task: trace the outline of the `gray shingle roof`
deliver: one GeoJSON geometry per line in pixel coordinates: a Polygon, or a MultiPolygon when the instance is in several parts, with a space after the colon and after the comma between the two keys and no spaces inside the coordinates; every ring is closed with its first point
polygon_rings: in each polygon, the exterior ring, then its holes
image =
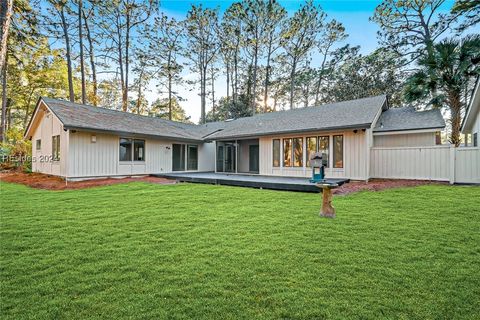
{"type": "Polygon", "coordinates": [[[417,111],[412,107],[404,107],[402,108],[392,108],[383,112],[378,120],[374,129],[375,132],[397,131],[408,130],[434,129],[439,128],[445,128],[445,122],[439,109],[436,109],[424,111],[417,111]]]}
{"type": "Polygon", "coordinates": [[[213,140],[216,139],[224,139],[268,135],[281,133],[314,131],[341,128],[366,128],[370,127],[379,111],[386,104],[386,95],[328,104],[316,107],[301,108],[292,110],[261,114],[251,117],[241,118],[228,122],[223,130],[212,134],[208,138],[213,140]]]}
{"type": "MultiPolygon", "coordinates": [[[[385,95],[329,104],[316,107],[312,107],[262,114],[251,117],[241,118],[231,121],[209,123],[202,125],[197,125],[171,121],[154,117],[142,116],[104,108],[85,105],[56,99],[46,98],[42,99],[63,124],[66,129],[88,130],[130,135],[146,136],[178,140],[197,141],[237,138],[287,133],[349,128],[367,128],[371,126],[380,109],[386,105],[386,97],[385,95]]],[[[410,130],[432,128],[443,128],[445,123],[441,114],[438,110],[416,112],[413,108],[393,108],[383,112],[374,131],[410,130]]]]}
{"type": "Polygon", "coordinates": [[[202,141],[202,136],[211,132],[210,128],[184,123],[165,120],[160,118],[137,115],[120,111],[74,103],[62,100],[47,98],[42,99],[63,124],[66,129],[82,129],[125,134],[148,136],[173,139],[198,141],[202,141]]]}

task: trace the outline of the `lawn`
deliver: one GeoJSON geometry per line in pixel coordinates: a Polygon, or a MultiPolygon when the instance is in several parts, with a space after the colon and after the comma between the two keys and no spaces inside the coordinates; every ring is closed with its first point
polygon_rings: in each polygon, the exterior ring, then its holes
{"type": "Polygon", "coordinates": [[[279,319],[371,319],[375,318],[434,319],[480,319],[480,187],[467,187],[436,185],[336,196],[337,219],[325,219],[318,216],[320,195],[193,184],[165,185],[134,183],[82,190],[48,191],[31,189],[21,185],[1,183],[1,249],[0,260],[1,299],[0,314],[7,319],[38,318],[112,318],[279,319]]]}

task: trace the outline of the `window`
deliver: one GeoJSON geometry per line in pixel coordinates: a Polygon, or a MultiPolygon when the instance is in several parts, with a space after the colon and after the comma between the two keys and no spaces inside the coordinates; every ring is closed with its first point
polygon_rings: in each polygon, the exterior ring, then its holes
{"type": "Polygon", "coordinates": [[[41,148],[41,139],[37,139],[36,142],[36,150],[40,150],[41,148]]]}
{"type": "Polygon", "coordinates": [[[334,135],[333,138],[333,162],[334,168],[343,168],[343,135],[334,135]]]}
{"type": "Polygon", "coordinates": [[[133,151],[134,149],[133,160],[136,161],[145,161],[145,141],[143,140],[134,140],[133,143],[134,146],[133,151]]]}
{"type": "Polygon", "coordinates": [[[294,161],[293,162],[293,166],[296,167],[302,167],[303,165],[303,139],[301,138],[294,138],[293,141],[293,152],[294,150],[293,157],[294,161]]]}
{"type": "Polygon", "coordinates": [[[435,133],[435,143],[436,145],[440,145],[442,144],[441,137],[441,133],[442,132],[438,131],[436,132],[435,133]]]}
{"type": "Polygon", "coordinates": [[[175,171],[185,171],[185,145],[183,144],[173,144],[172,157],[172,170],[175,171]]]}
{"type": "Polygon", "coordinates": [[[312,166],[310,164],[310,160],[317,151],[317,138],[315,137],[307,137],[306,140],[307,155],[306,166],[308,167],[312,166]]]}
{"type": "Polygon", "coordinates": [[[131,161],[132,159],[132,140],[130,139],[124,138],[120,138],[119,151],[119,160],[122,161],[131,161]]]}
{"type": "Polygon", "coordinates": [[[474,133],[473,136],[473,145],[474,147],[478,147],[478,133],[474,133]]]}
{"type": "Polygon", "coordinates": [[[317,139],[319,139],[319,146],[318,151],[322,153],[322,159],[325,164],[326,162],[326,167],[329,167],[329,136],[321,136],[317,139]]]}
{"type": "Polygon", "coordinates": [[[187,170],[198,170],[198,146],[196,145],[188,145],[187,150],[187,170]]]}
{"type": "Polygon", "coordinates": [[[273,167],[280,167],[280,139],[274,139],[273,142],[273,167]]]}
{"type": "Polygon", "coordinates": [[[52,159],[55,161],[59,161],[60,159],[60,136],[58,135],[52,137],[52,159]]]}
{"type": "Polygon", "coordinates": [[[292,139],[283,139],[283,152],[284,156],[283,161],[283,165],[284,167],[288,167],[292,166],[292,139]]]}

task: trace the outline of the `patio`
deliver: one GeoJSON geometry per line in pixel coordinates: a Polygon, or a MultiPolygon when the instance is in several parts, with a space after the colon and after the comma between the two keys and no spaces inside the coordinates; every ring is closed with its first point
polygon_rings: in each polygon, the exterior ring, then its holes
{"type": "MultiPolygon", "coordinates": [[[[312,192],[320,192],[321,189],[311,182],[307,178],[295,177],[267,176],[259,175],[237,174],[233,174],[209,172],[184,172],[180,173],[158,174],[152,176],[172,179],[181,182],[186,182],[225,185],[270,189],[291,191],[312,192]]],[[[327,181],[341,185],[350,181],[347,179],[327,179],[327,181]]]]}

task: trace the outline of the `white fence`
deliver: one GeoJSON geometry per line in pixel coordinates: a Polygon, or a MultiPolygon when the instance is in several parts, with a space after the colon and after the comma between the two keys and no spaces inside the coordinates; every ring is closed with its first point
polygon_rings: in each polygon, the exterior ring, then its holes
{"type": "Polygon", "coordinates": [[[427,147],[376,147],[371,149],[370,170],[371,178],[411,179],[447,181],[451,183],[480,183],[480,148],[456,148],[448,146],[431,146],[427,147]]]}

